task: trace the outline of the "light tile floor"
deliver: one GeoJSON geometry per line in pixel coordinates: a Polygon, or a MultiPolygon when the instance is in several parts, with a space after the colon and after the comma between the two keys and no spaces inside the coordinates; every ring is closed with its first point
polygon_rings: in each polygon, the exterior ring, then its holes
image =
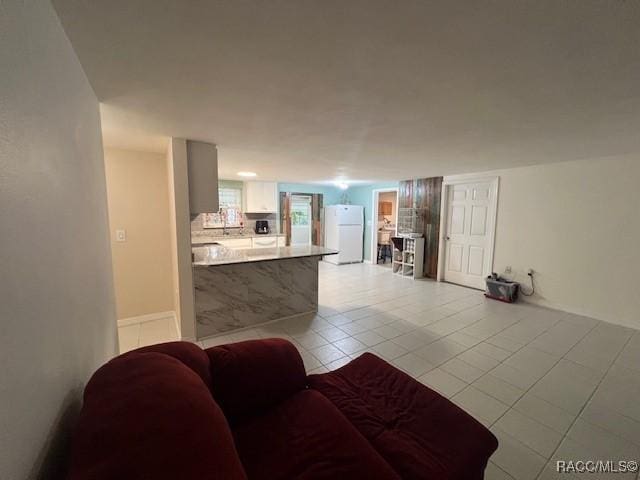
{"type": "MultiPolygon", "coordinates": [[[[591,478],[638,479],[637,473],[569,475],[555,473],[555,460],[640,460],[640,332],[589,318],[521,303],[510,305],[485,299],[481,292],[443,283],[395,277],[387,268],[364,264],[337,266],[320,262],[320,305],[318,314],[283,321],[202,341],[203,347],[254,338],[279,337],[291,340],[298,348],[309,373],[324,372],[337,368],[366,351],[375,353],[450,399],[491,429],[500,440],[500,447],[490,460],[485,479],[554,479],[591,478]]],[[[176,339],[174,325],[160,321],[120,329],[122,351],[143,345],[176,339]]]]}
{"type": "Polygon", "coordinates": [[[179,336],[175,322],[173,318],[163,318],[156,320],[120,327],[118,329],[120,352],[123,353],[133,349],[158,343],[178,340],[179,336]]]}

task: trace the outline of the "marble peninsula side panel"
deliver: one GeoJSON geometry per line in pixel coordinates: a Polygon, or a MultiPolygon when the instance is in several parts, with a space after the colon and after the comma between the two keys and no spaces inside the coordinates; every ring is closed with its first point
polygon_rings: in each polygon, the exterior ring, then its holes
{"type": "Polygon", "coordinates": [[[194,278],[197,338],[201,338],[259,324],[293,315],[317,311],[318,305],[318,262],[320,257],[314,256],[245,263],[237,263],[205,266],[201,265],[194,266],[194,278]]]}

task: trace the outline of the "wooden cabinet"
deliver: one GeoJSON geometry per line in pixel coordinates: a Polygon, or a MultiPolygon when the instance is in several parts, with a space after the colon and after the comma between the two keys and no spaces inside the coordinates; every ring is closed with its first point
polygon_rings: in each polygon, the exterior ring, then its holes
{"type": "Polygon", "coordinates": [[[187,159],[189,194],[189,208],[191,214],[210,213],[218,212],[219,207],[218,192],[218,181],[217,150],[216,145],[203,142],[187,140],[187,159]]]}
{"type": "Polygon", "coordinates": [[[263,182],[251,181],[249,182],[245,182],[244,186],[245,206],[244,211],[248,213],[276,213],[278,200],[277,183],[275,182],[263,182]]]}
{"type": "Polygon", "coordinates": [[[391,215],[393,214],[392,207],[393,206],[392,202],[379,202],[378,209],[378,214],[381,215],[391,215]]]}

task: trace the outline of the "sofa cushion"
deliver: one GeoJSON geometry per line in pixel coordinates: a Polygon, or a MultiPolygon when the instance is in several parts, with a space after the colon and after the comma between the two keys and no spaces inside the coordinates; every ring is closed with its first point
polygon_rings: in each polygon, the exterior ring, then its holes
{"type": "Polygon", "coordinates": [[[497,447],[497,440],[489,430],[450,401],[374,355],[365,353],[345,366],[330,373],[308,376],[309,386],[325,395],[371,443],[403,479],[478,480],[482,479],[487,460],[497,447]]]}
{"type": "Polygon", "coordinates": [[[277,338],[246,341],[208,348],[206,352],[209,357],[212,382],[212,390],[214,397],[226,415],[232,425],[245,416],[259,414],[306,387],[306,375],[302,359],[296,347],[287,340],[277,338]]]}
{"type": "Polygon", "coordinates": [[[289,479],[378,479],[400,479],[397,475],[367,441],[327,399],[316,391],[304,390],[297,393],[263,415],[245,420],[235,427],[234,434],[239,454],[249,478],[270,480],[289,479]]]}
{"type": "Polygon", "coordinates": [[[247,479],[235,448],[230,430],[221,410],[213,399],[210,391],[198,374],[172,356],[159,353],[132,352],[113,359],[94,373],[85,390],[84,403],[74,435],[69,480],[151,479],[158,480],[199,480],[212,477],[212,471],[221,479],[247,479]]]}

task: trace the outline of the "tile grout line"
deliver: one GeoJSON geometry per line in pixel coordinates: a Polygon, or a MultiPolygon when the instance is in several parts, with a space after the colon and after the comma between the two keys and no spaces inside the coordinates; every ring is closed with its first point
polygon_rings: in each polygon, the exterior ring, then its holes
{"type": "MultiPolygon", "coordinates": [[[[490,372],[496,368],[500,365],[504,364],[504,362],[520,351],[526,347],[528,347],[530,343],[537,338],[545,333],[562,320],[563,319],[560,319],[552,325],[547,328],[534,337],[531,341],[525,344],[524,344],[516,350],[512,352],[509,351],[496,345],[490,344],[497,348],[504,350],[506,352],[510,352],[510,355],[509,355],[502,360],[499,360],[493,357],[483,354],[481,354],[498,362],[498,365],[497,365],[486,372],[480,377],[467,385],[471,387],[473,383],[483,377],[490,374],[490,372]]],[[[481,340],[478,337],[474,337],[475,338],[479,340],[480,340],[477,344],[473,346],[468,348],[464,351],[457,355],[451,358],[451,359],[456,358],[460,355],[474,348],[478,345],[482,343],[488,343],[487,340],[501,334],[503,332],[509,328],[516,325],[520,323],[526,319],[526,317],[522,317],[517,321],[513,323],[498,331],[492,335],[481,340]]],[[[459,329],[442,338],[445,338],[451,335],[475,324],[486,318],[491,318],[489,317],[483,317],[475,322],[459,329]]],[[[517,388],[520,388],[514,385],[513,385],[507,381],[499,378],[500,377],[495,377],[502,381],[508,384],[517,388]]],[[[487,394],[496,400],[504,404],[504,402],[490,394],[487,394]]],[[[463,360],[459,360],[461,361],[468,364],[469,365],[474,366],[463,360]]],[[[511,340],[515,343],[520,343],[519,341],[511,340]]],[[[524,396],[528,391],[527,389],[523,395],[521,396],[524,396]]],[[[529,347],[529,348],[533,348],[536,350],[538,350],[533,347],[529,347]]],[[[440,365],[436,367],[437,368],[441,367],[440,366],[440,365]]],[[[473,337],[472,335],[468,334],[468,335],[473,337]]],[[[547,352],[541,352],[544,353],[549,353],[547,352]]],[[[442,365],[447,362],[444,362],[442,365]]],[[[589,330],[588,334],[591,330],[589,330]]],[[[456,375],[451,374],[454,376],[456,375]]],[[[507,366],[509,366],[508,363],[507,366]]],[[[499,416],[498,421],[500,417],[499,416]]],[[[581,339],[583,338],[582,336],[581,339]]],[[[555,363],[554,366],[556,365],[555,363]]],[[[516,367],[511,367],[514,368],[516,367]]],[[[458,378],[460,377],[455,377],[458,378]]],[[[482,392],[485,393],[487,392],[482,392]]],[[[521,398],[520,396],[519,399],[521,398]]]]}
{"type": "MultiPolygon", "coordinates": [[[[492,423],[491,423],[490,427],[494,427],[498,421],[502,418],[510,411],[514,409],[514,405],[521,399],[557,365],[560,361],[564,359],[564,355],[558,359],[546,373],[535,382],[528,388],[524,390],[524,392],[513,405],[509,406],[510,407],[492,423]]],[[[505,432],[506,433],[517,442],[522,445],[526,448],[531,451],[545,460],[545,463],[543,467],[536,477],[536,480],[542,472],[557,449],[558,447],[553,451],[548,459],[518,439],[514,437],[509,433],[505,432]]],[[[562,317],[560,319],[548,328],[544,330],[530,340],[530,341],[515,352],[499,363],[502,364],[516,353],[528,346],[532,342],[536,339],[542,335],[547,332],[561,321],[562,321],[562,317]]],[[[598,321],[593,327],[586,332],[574,346],[576,345],[597,327],[601,323],[598,321]]],[[[525,414],[524,415],[528,418],[538,423],[543,424],[537,420],[532,418],[525,414]]],[[[489,394],[487,395],[504,404],[502,401],[489,394]]],[[[506,327],[506,328],[495,334],[494,336],[505,330],[510,327],[506,327]]],[[[562,442],[564,438],[564,434],[558,445],[559,446],[562,442]]],[[[525,320],[526,316],[518,322],[525,320]]],[[[565,311],[565,315],[562,316],[565,317],[568,315],[565,311]]],[[[536,350],[533,346],[528,348],[533,348],[536,350]]],[[[521,413],[518,409],[517,413],[521,413]]],[[[512,367],[515,368],[517,371],[517,367],[512,367]]],[[[488,375],[489,371],[485,374],[488,375]]],[[[547,351],[542,353],[548,353],[547,351]]],[[[510,383],[505,381],[507,383],[511,385],[510,383]]],[[[500,466],[496,464],[496,466],[500,466]]]]}
{"type": "MultiPolygon", "coordinates": [[[[480,341],[473,346],[465,348],[465,350],[447,360],[441,364],[435,365],[433,370],[437,369],[449,361],[457,357],[463,353],[470,350],[478,345],[482,343],[488,343],[487,340],[501,333],[507,329],[522,322],[522,321],[526,320],[526,316],[520,318],[515,322],[509,325],[498,331],[492,335],[483,339],[477,337],[473,337],[480,341]]],[[[505,359],[501,360],[496,359],[492,357],[486,356],[500,362],[495,366],[491,370],[502,364],[516,353],[523,349],[523,348],[528,347],[531,342],[548,331],[560,322],[562,318],[568,316],[567,312],[563,312],[562,316],[559,320],[554,323],[534,337],[527,343],[522,345],[521,347],[514,351],[509,354],[505,359]]],[[[440,337],[435,340],[424,345],[426,346],[448,337],[464,329],[472,326],[487,318],[491,318],[491,314],[486,314],[488,315],[482,317],[467,325],[465,325],[447,334],[440,337]]],[[[479,306],[483,305],[482,303],[478,303],[470,306],[461,310],[445,316],[428,324],[424,325],[417,326],[416,330],[420,330],[428,327],[428,326],[455,315],[472,309],[479,306]]],[[[482,376],[470,383],[465,380],[455,376],[455,375],[450,373],[448,374],[458,379],[466,384],[466,386],[463,390],[473,385],[474,382],[491,373],[486,371],[482,376]]],[[[425,310],[423,313],[432,310],[436,309],[441,307],[461,300],[466,298],[470,298],[474,295],[468,295],[459,299],[450,301],[433,308],[425,310]]],[[[578,343],[595,328],[597,327],[599,323],[596,323],[593,327],[584,334],[576,343],[578,343]]],[[[518,400],[528,392],[542,377],[528,388],[518,399],[518,400]]],[[[506,412],[502,415],[493,423],[491,425],[495,424],[505,414],[514,407],[511,405],[506,412]]],[[[361,353],[379,344],[375,344],[355,353],[361,353]]],[[[487,395],[504,404],[502,400],[495,398],[492,394],[487,394],[487,395]]],[[[562,361],[563,356],[562,355],[557,362],[553,364],[552,369],[561,359],[562,361]]],[[[550,353],[540,350],[534,348],[536,347],[529,347],[544,353],[550,353]]],[[[459,360],[464,363],[473,367],[474,366],[468,363],[463,360],[459,360]]],[[[466,347],[466,346],[459,343],[454,340],[449,340],[456,343],[466,347]]],[[[408,353],[413,353],[416,349],[413,350],[408,350],[407,354],[408,353]]],[[[385,341],[389,340],[393,342],[393,339],[386,339],[385,341]]],[[[353,320],[349,323],[352,323],[357,320],[353,320]]],[[[506,353],[509,350],[503,349],[506,353]]],[[[494,345],[497,348],[501,348],[501,347],[494,345]]],[[[507,384],[511,385],[510,383],[505,381],[507,384]]],[[[517,342],[514,340],[515,343],[520,343],[519,341],[517,342]]],[[[396,343],[398,345],[404,348],[403,346],[396,343]]],[[[449,373],[446,370],[445,369],[445,373],[449,373]]],[[[497,378],[500,380],[504,381],[503,379],[497,378]]],[[[368,308],[367,306],[362,308],[368,308]]],[[[362,317],[363,319],[368,317],[362,317]]]]}
{"type": "MultiPolygon", "coordinates": [[[[500,334],[507,329],[525,320],[526,316],[520,318],[515,322],[509,325],[498,331],[492,335],[483,339],[478,338],[468,334],[468,335],[473,337],[480,341],[477,344],[467,348],[463,351],[447,360],[441,364],[434,366],[434,370],[441,367],[445,363],[449,361],[454,358],[456,358],[461,354],[475,347],[479,344],[487,341],[488,339],[500,334]]],[[[455,315],[472,309],[476,307],[482,306],[484,304],[481,302],[476,304],[475,304],[462,309],[462,310],[455,312],[440,318],[430,323],[423,325],[417,325],[409,321],[399,317],[397,318],[400,320],[406,321],[416,326],[416,327],[413,331],[417,330],[421,330],[428,327],[428,326],[455,315]]],[[[424,345],[425,346],[429,345],[443,339],[448,337],[464,329],[472,326],[483,320],[487,319],[492,317],[490,313],[485,315],[478,319],[473,322],[463,326],[447,334],[440,337],[435,340],[424,345]]],[[[531,341],[526,344],[524,344],[510,355],[501,361],[496,359],[492,357],[488,357],[498,361],[500,365],[506,360],[519,351],[525,347],[534,340],[546,332],[562,320],[562,317],[556,322],[547,328],[534,337],[531,341]]],[[[448,302],[439,305],[433,308],[428,309],[420,313],[425,313],[432,310],[443,307],[443,306],[468,298],[472,298],[474,294],[470,294],[460,298],[461,299],[452,300],[448,302]]],[[[356,321],[376,314],[372,314],[355,320],[352,320],[348,323],[352,323],[356,321]]],[[[375,344],[355,353],[363,352],[370,348],[378,344],[375,344]]],[[[356,310],[371,307],[371,305],[355,309],[356,310]]],[[[468,387],[474,382],[468,383],[463,379],[459,380],[466,382],[468,387]]],[[[408,350],[407,354],[408,353],[413,353],[416,349],[413,350],[408,350]]],[[[466,347],[466,346],[459,343],[454,340],[450,340],[456,343],[466,347]]],[[[563,312],[563,316],[567,316],[567,312],[563,312]]],[[[590,330],[584,335],[586,336],[592,330],[590,330]]],[[[393,342],[393,339],[386,339],[393,342]]],[[[403,346],[396,343],[396,344],[404,348],[403,346]]],[[[500,347],[494,345],[495,347],[500,348],[500,347]]],[[[485,375],[489,373],[490,372],[486,372],[485,375]]],[[[547,351],[542,353],[548,353],[547,351]]],[[[492,398],[496,398],[493,395],[492,398]]],[[[583,338],[582,336],[579,341],[583,338]]],[[[405,333],[410,333],[409,331],[405,333]]],[[[513,341],[516,343],[521,343],[517,342],[513,341]]],[[[596,324],[593,328],[595,328],[596,324]]],[[[506,351],[506,349],[502,349],[506,351]]],[[[465,364],[464,360],[462,360],[465,364]]],[[[455,378],[459,378],[454,376],[455,378]]],[[[495,399],[499,401],[499,399],[495,399]]],[[[396,315],[391,314],[394,316],[396,315]]],[[[449,372],[444,371],[447,373],[449,372]]],[[[363,333],[365,332],[360,332],[363,333]]],[[[393,337],[396,338],[398,337],[393,337]]],[[[382,343],[384,342],[379,342],[382,343]]],[[[530,347],[533,348],[535,347],[530,347]]],[[[505,382],[508,383],[510,382],[505,382]]]]}
{"type": "MultiPolygon", "coordinates": [[[[535,478],[539,479],[544,470],[558,450],[566,438],[571,429],[579,418],[584,410],[600,387],[602,383],[617,360],[630,341],[633,336],[632,334],[627,340],[621,349],[615,357],[598,383],[586,400],[573,420],[567,429],[565,433],[545,464],[543,468],[535,478]]],[[[613,433],[605,429],[609,433],[615,436],[618,436],[613,433]]],[[[594,331],[595,327],[588,332],[594,331]]]]}
{"type": "MultiPolygon", "coordinates": [[[[392,316],[397,317],[397,320],[395,320],[386,324],[380,326],[388,325],[397,321],[400,320],[410,323],[416,327],[413,331],[418,330],[425,328],[430,325],[439,321],[457,314],[467,310],[469,310],[482,305],[482,303],[478,303],[465,308],[457,312],[452,313],[430,323],[425,325],[416,325],[409,321],[397,316],[393,314],[389,314],[392,316]]],[[[366,348],[353,353],[354,354],[349,354],[343,351],[338,347],[334,345],[334,347],[339,350],[347,356],[355,355],[366,351],[378,345],[387,341],[391,341],[391,342],[408,351],[404,355],[409,353],[413,353],[415,349],[413,350],[407,349],[403,346],[394,342],[393,343],[393,338],[398,338],[396,337],[386,339],[386,337],[383,341],[370,346],[368,344],[366,348]]],[[[440,340],[449,336],[461,329],[474,324],[488,317],[482,317],[474,322],[446,335],[440,337],[432,342],[428,343],[423,346],[425,346],[440,340]]],[[[444,304],[442,304],[431,309],[425,310],[425,312],[428,311],[433,310],[440,307],[460,300],[466,298],[472,297],[472,295],[468,295],[457,300],[452,300],[444,304]]],[[[350,324],[362,319],[377,315],[380,313],[371,313],[373,314],[352,320],[350,318],[350,322],[343,324],[345,325],[350,324]]],[[[313,354],[309,349],[302,347],[304,350],[313,356],[324,366],[328,365],[313,355],[313,354]]],[[[338,313],[337,315],[344,315],[345,312],[351,311],[358,310],[371,307],[372,305],[362,307],[351,310],[346,311],[342,313],[338,313]]],[[[328,317],[324,317],[318,313],[317,315],[327,322],[332,323],[327,319],[335,315],[329,315],[328,317]]],[[[357,341],[359,341],[354,335],[350,335],[344,338],[351,338],[357,341]]],[[[372,331],[376,328],[380,328],[375,326],[373,330],[371,328],[359,333],[364,333],[368,331],[372,331]]],[[[341,330],[340,326],[331,324],[332,326],[341,330]]],[[[398,336],[403,335],[407,333],[412,333],[411,332],[405,332],[398,336]]],[[[328,344],[333,345],[334,342],[328,342],[328,344]]],[[[313,331],[321,336],[318,331],[313,331]]],[[[455,343],[459,343],[453,340],[455,343]]],[[[438,366],[434,367],[438,369],[438,366]]],[[[504,328],[509,328],[508,326],[504,328]]],[[[459,344],[463,346],[465,345],[459,344]]],[[[382,312],[385,313],[387,312],[382,312]]],[[[296,337],[291,337],[294,338],[296,337]]],[[[479,342],[480,343],[483,341],[479,342]]],[[[469,347],[472,348],[474,347],[469,347]]],[[[345,357],[340,357],[343,358],[345,357]]],[[[333,362],[328,362],[331,363],[333,362]]]]}
{"type": "MultiPolygon", "coordinates": [[[[523,389],[524,393],[519,397],[518,398],[514,404],[518,402],[521,399],[538,383],[544,378],[546,377],[548,373],[564,359],[565,359],[564,355],[562,355],[545,373],[528,388],[527,389],[523,389]]],[[[562,320],[560,320],[546,330],[542,332],[531,340],[532,341],[525,345],[520,349],[517,351],[519,351],[526,347],[532,342],[539,337],[550,330],[554,326],[562,320]]],[[[582,340],[598,326],[600,324],[595,324],[592,328],[587,331],[578,341],[575,345],[576,345],[582,340]]],[[[492,426],[500,420],[507,412],[513,408],[513,406],[511,406],[508,410],[497,419],[492,425],[492,426]]],[[[534,348],[536,347],[528,347],[533,349],[543,353],[547,353],[548,354],[550,352],[546,352],[536,349],[534,348]]],[[[524,415],[538,423],[542,423],[525,414],[524,415]]],[[[559,408],[564,411],[565,410],[555,405],[558,409],[559,408]]],[[[505,359],[505,362],[508,358],[512,357],[510,356],[505,359]]],[[[517,370],[519,370],[515,367],[512,367],[517,370]]],[[[511,385],[510,383],[505,381],[505,382],[510,384],[511,385]]],[[[571,360],[566,359],[566,360],[571,361],[571,360]]],[[[514,354],[516,353],[518,352],[514,352],[514,354]]],[[[502,361],[501,364],[503,363],[502,361]]],[[[575,363],[577,362],[572,362],[575,363]]],[[[551,402],[546,402],[549,403],[551,402]]],[[[571,412],[566,412],[569,413],[571,412]]]]}
{"type": "Polygon", "coordinates": [[[491,463],[494,467],[498,469],[506,475],[512,480],[516,480],[510,473],[506,471],[497,464],[491,461],[491,459],[490,458],[487,462],[487,463],[491,463]]]}

